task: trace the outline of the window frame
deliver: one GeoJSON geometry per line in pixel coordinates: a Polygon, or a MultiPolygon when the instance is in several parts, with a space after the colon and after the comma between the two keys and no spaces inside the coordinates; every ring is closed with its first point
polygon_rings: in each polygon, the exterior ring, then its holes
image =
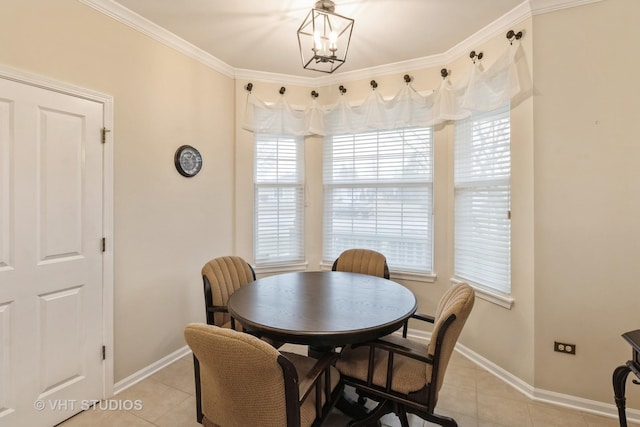
{"type": "Polygon", "coordinates": [[[298,136],[288,135],[279,135],[264,133],[254,133],[254,169],[253,177],[254,191],[253,198],[254,202],[253,237],[253,258],[256,271],[265,272],[299,270],[306,265],[305,244],[305,168],[304,139],[298,136]],[[280,254],[281,232],[278,228],[281,222],[290,222],[294,224],[295,233],[290,239],[289,244],[292,252],[292,256],[284,256],[280,254]],[[280,198],[282,191],[286,194],[288,189],[293,191],[290,196],[295,202],[293,208],[289,205],[281,213],[280,208],[280,198]],[[271,197],[275,200],[275,210],[259,211],[264,205],[260,197],[268,197],[269,190],[274,193],[271,197]],[[274,222],[271,226],[272,232],[266,234],[261,231],[266,224],[263,221],[265,215],[276,215],[274,222]],[[273,258],[266,257],[262,248],[270,244],[275,245],[277,253],[273,258]],[[260,153],[261,148],[268,144],[276,144],[270,159],[268,154],[260,153]],[[290,150],[293,146],[295,151],[294,158],[295,170],[291,170],[291,152],[283,153],[281,158],[280,150],[290,150]],[[289,174],[286,178],[278,174],[280,169],[289,174]],[[262,162],[270,167],[264,166],[265,171],[259,170],[262,162]],[[287,147],[280,147],[281,143],[289,145],[287,147]],[[292,173],[296,178],[290,177],[292,173]],[[290,215],[288,220],[285,215],[290,215]]]}
{"type": "MultiPolygon", "coordinates": [[[[467,282],[475,289],[480,297],[510,310],[514,302],[512,295],[511,246],[512,239],[511,226],[511,120],[510,103],[507,104],[492,111],[475,113],[465,119],[455,122],[454,144],[453,191],[453,272],[452,283],[467,282]],[[492,224],[475,228],[482,237],[504,238],[504,229],[508,229],[508,238],[507,249],[497,244],[491,247],[501,251],[506,257],[506,264],[501,266],[507,269],[507,284],[502,289],[483,281],[477,279],[458,271],[458,228],[459,214],[458,209],[460,196],[463,192],[467,197],[474,188],[477,192],[474,200],[479,200],[480,189],[484,189],[482,208],[475,208],[486,210],[487,200],[493,200],[491,207],[494,211],[486,215],[495,216],[488,220],[486,216],[481,219],[492,224]],[[460,143],[478,143],[477,151],[469,150],[468,156],[476,155],[476,160],[481,157],[480,150],[485,152],[492,139],[496,141],[489,155],[483,159],[485,168],[474,167],[465,177],[466,180],[460,180],[459,167],[460,143]],[[487,139],[474,138],[474,131],[487,133],[487,139]],[[507,120],[508,134],[505,145],[504,132],[504,120],[507,120]],[[504,217],[500,217],[494,210],[505,208],[504,217]],[[479,123],[485,123],[483,130],[478,130],[479,123]],[[466,132],[467,141],[460,135],[466,132]],[[492,234],[485,230],[499,230],[492,234]],[[491,130],[486,132],[487,122],[491,130]],[[508,162],[508,167],[504,166],[505,158],[508,162]],[[509,174],[504,175],[507,168],[509,174]],[[503,194],[506,187],[506,196],[503,194]],[[489,176],[493,172],[495,176],[489,176]]],[[[464,211],[469,213],[475,209],[464,211]]]]}
{"type": "MultiPolygon", "coordinates": [[[[325,136],[323,151],[323,212],[322,235],[323,241],[322,260],[323,266],[330,266],[341,250],[347,249],[350,247],[332,248],[327,242],[333,229],[333,223],[336,211],[332,206],[331,194],[338,190],[348,191],[356,189],[369,190],[377,196],[387,190],[391,193],[393,189],[402,189],[408,192],[425,188],[426,194],[431,197],[427,202],[426,243],[428,259],[425,263],[425,268],[397,267],[384,249],[371,245],[363,246],[383,253],[387,256],[390,269],[394,278],[428,282],[435,282],[434,263],[434,161],[434,126],[411,127],[390,130],[369,130],[365,132],[331,135],[325,136]],[[366,170],[367,166],[377,165],[376,177],[369,176],[361,179],[355,177],[347,178],[334,171],[337,164],[345,165],[335,161],[337,156],[334,152],[335,139],[344,144],[352,144],[352,147],[343,146],[342,150],[349,148],[358,149],[365,139],[368,144],[375,139],[378,145],[376,149],[382,152],[386,147],[379,148],[384,143],[398,138],[399,135],[402,139],[402,149],[406,150],[420,138],[426,138],[425,154],[428,165],[424,174],[428,179],[413,177],[406,178],[404,172],[395,179],[381,179],[380,176],[384,176],[385,169],[380,169],[380,163],[393,163],[394,159],[385,158],[382,153],[376,153],[376,160],[371,160],[371,164],[366,163],[364,169],[373,174],[371,170],[366,170]]],[[[353,156],[342,160],[351,161],[355,164],[368,155],[373,157],[372,152],[358,153],[354,152],[353,156]]],[[[383,233],[372,233],[369,239],[383,242],[390,239],[383,233]]],[[[414,215],[398,221],[399,226],[404,222],[409,223],[410,219],[420,215],[414,215]]],[[[399,247],[408,243],[409,237],[396,240],[405,242],[395,244],[399,247]]],[[[394,160],[401,163],[409,159],[416,159],[405,154],[402,160],[394,160]]],[[[378,221],[379,210],[375,210],[376,221],[378,221]]],[[[364,247],[357,244],[351,247],[364,247]]],[[[405,197],[405,202],[411,200],[405,197]]],[[[399,249],[399,254],[404,250],[399,249]]]]}

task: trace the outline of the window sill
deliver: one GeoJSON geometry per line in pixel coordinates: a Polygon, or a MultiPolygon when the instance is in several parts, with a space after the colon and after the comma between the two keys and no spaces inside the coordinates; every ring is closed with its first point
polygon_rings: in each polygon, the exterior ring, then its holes
{"type": "MultiPolygon", "coordinates": [[[[429,283],[434,283],[437,277],[435,273],[425,273],[405,271],[390,270],[390,276],[391,280],[404,280],[429,283]]],[[[332,263],[322,263],[319,268],[323,271],[330,271],[332,268],[332,263]]]]}
{"type": "Polygon", "coordinates": [[[422,273],[416,272],[402,271],[390,270],[390,276],[392,280],[405,280],[418,282],[433,283],[435,282],[437,277],[435,273],[422,273]]]}
{"type": "Polygon", "coordinates": [[[253,266],[256,275],[268,274],[272,274],[292,272],[297,272],[306,271],[308,266],[308,262],[302,262],[298,263],[274,264],[255,266],[253,266]]]}
{"type": "Polygon", "coordinates": [[[482,286],[466,280],[453,277],[455,278],[451,278],[451,283],[458,284],[464,282],[469,284],[475,291],[478,298],[482,299],[507,309],[510,311],[514,303],[514,299],[510,296],[493,291],[486,288],[482,286]]]}

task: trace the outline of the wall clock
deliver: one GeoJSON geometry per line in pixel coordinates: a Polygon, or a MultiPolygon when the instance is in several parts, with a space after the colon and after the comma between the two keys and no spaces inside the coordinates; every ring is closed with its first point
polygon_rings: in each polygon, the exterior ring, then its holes
{"type": "Polygon", "coordinates": [[[178,172],[185,177],[193,177],[202,169],[202,157],[197,149],[189,145],[181,145],[176,151],[174,158],[174,163],[178,172]]]}

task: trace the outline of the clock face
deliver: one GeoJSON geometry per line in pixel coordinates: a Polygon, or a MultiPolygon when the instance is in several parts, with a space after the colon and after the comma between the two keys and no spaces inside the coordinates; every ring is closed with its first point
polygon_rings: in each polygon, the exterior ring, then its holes
{"type": "Polygon", "coordinates": [[[186,177],[193,177],[202,169],[202,158],[198,150],[191,146],[187,145],[183,145],[177,149],[174,159],[175,166],[180,174],[186,177]]]}

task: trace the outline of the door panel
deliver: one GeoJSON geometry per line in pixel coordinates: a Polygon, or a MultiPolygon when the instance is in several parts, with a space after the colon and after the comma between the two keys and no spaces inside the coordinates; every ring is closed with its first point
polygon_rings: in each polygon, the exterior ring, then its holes
{"type": "Polygon", "coordinates": [[[38,316],[40,320],[39,337],[40,358],[39,363],[40,376],[39,380],[41,393],[38,398],[43,399],[54,391],[65,387],[84,378],[87,374],[83,368],[82,323],[82,295],[83,287],[76,287],[39,296],[39,303],[38,316]]]}
{"type": "MultiPolygon", "coordinates": [[[[12,170],[10,162],[11,150],[11,131],[12,103],[0,96],[0,277],[10,276],[13,266],[12,223],[10,213],[12,194],[12,188],[11,184],[12,170]]],[[[15,341],[13,324],[14,320],[15,305],[14,300],[0,300],[0,419],[7,417],[14,411],[15,403],[12,380],[12,368],[14,368],[11,343],[15,341]]]]}
{"type": "Polygon", "coordinates": [[[38,206],[39,223],[41,228],[39,235],[40,261],[64,258],[81,255],[82,231],[82,213],[83,203],[82,184],[83,172],[82,168],[83,130],[84,118],[61,111],[42,109],[40,113],[41,133],[38,137],[40,160],[39,168],[40,174],[37,191],[39,195],[38,206]]]}
{"type": "Polygon", "coordinates": [[[11,120],[12,104],[8,100],[4,100],[0,98],[0,271],[5,270],[11,266],[12,262],[12,244],[10,208],[10,202],[12,194],[11,179],[11,175],[12,171],[10,161],[11,153],[10,148],[11,141],[10,134],[11,130],[10,126],[11,120]]]}
{"type": "Polygon", "coordinates": [[[13,310],[13,302],[0,304],[0,418],[12,412],[13,403],[10,399],[11,381],[11,352],[10,354],[13,328],[11,327],[13,310]]]}
{"type": "Polygon", "coordinates": [[[52,426],[80,411],[80,401],[102,398],[104,380],[101,352],[103,331],[102,322],[102,253],[101,249],[103,204],[103,148],[101,142],[101,129],[103,125],[103,105],[94,101],[0,78],[0,234],[0,373],[0,426],[52,426]],[[34,403],[40,399],[43,403],[42,408],[34,403]]]}

